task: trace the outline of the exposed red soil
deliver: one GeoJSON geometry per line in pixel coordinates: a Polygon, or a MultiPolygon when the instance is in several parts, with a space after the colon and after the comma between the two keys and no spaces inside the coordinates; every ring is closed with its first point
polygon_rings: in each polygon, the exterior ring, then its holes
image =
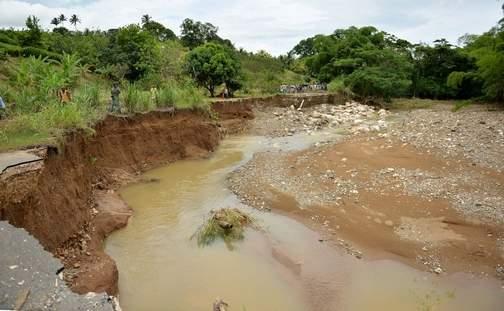
{"type": "Polygon", "coordinates": [[[74,291],[80,293],[105,291],[110,294],[117,294],[118,272],[114,261],[103,252],[103,241],[109,233],[126,225],[130,212],[112,197],[103,194],[104,190],[114,189],[132,180],[142,171],[181,159],[206,156],[216,148],[224,133],[235,133],[245,129],[248,120],[253,118],[252,105],[286,106],[302,104],[306,107],[311,105],[336,103],[344,100],[334,94],[303,96],[278,96],[220,101],[213,103],[213,114],[218,118],[217,123],[211,114],[195,111],[177,111],[173,116],[171,112],[156,111],[132,116],[109,116],[95,126],[95,133],[74,132],[68,134],[60,147],[49,147],[42,165],[30,165],[23,169],[9,169],[0,176],[0,220],[7,220],[15,226],[24,228],[39,240],[46,249],[62,259],[65,266],[65,277],[74,291]]]}
{"type": "Polygon", "coordinates": [[[110,294],[117,294],[117,269],[114,262],[101,249],[102,240],[112,231],[127,224],[124,214],[116,215],[114,211],[105,211],[98,205],[102,212],[93,218],[93,209],[96,205],[95,190],[112,188],[130,180],[138,172],[183,158],[204,156],[215,149],[219,142],[220,134],[218,125],[206,116],[197,112],[181,111],[173,116],[166,112],[154,112],[130,117],[110,116],[98,124],[93,135],[77,132],[68,135],[63,145],[59,150],[53,147],[49,149],[43,166],[27,173],[5,174],[0,181],[0,215],[2,220],[7,220],[13,225],[24,228],[38,239],[45,248],[61,257],[65,265],[74,290],[80,293],[105,290],[110,294]],[[93,273],[78,273],[78,271],[96,271],[93,273]],[[107,218],[107,213],[113,216],[107,218]]]}

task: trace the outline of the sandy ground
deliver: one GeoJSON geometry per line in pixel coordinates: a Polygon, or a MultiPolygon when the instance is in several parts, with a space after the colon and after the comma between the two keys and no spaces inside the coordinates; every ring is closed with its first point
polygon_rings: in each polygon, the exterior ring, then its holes
{"type": "MultiPolygon", "coordinates": [[[[250,162],[233,173],[229,179],[230,188],[245,202],[258,208],[287,214],[324,233],[326,242],[341,246],[348,252],[359,258],[392,258],[434,273],[441,274],[462,271],[487,276],[504,277],[504,179],[502,154],[504,154],[504,112],[475,109],[454,113],[442,106],[432,109],[388,114],[386,123],[375,129],[369,121],[376,122],[377,118],[365,111],[363,120],[339,122],[349,134],[342,140],[321,143],[307,150],[292,152],[268,152],[256,154],[250,162]],[[362,124],[368,124],[363,131],[362,124]]],[[[288,117],[288,110],[280,111],[278,107],[259,111],[250,131],[257,131],[274,136],[290,134],[291,128],[300,129],[312,126],[311,118],[300,127],[298,117],[288,117]],[[279,115],[284,123],[279,127],[270,126],[279,115]]],[[[343,113],[334,111],[333,116],[343,113]]]]}

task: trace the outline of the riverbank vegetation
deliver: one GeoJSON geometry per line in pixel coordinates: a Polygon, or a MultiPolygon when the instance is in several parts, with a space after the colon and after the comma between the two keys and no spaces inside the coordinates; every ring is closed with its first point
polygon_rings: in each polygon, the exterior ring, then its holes
{"type": "Polygon", "coordinates": [[[120,101],[123,113],[143,112],[158,108],[175,107],[181,109],[208,108],[207,96],[256,96],[278,93],[280,84],[327,83],[329,90],[368,102],[388,102],[397,97],[406,98],[496,101],[504,101],[504,20],[482,35],[464,35],[456,46],[441,38],[432,45],[414,44],[372,27],[339,29],[328,35],[318,35],[302,40],[287,55],[273,56],[266,51],[250,52],[234,46],[233,42],[220,36],[217,27],[212,24],[185,19],[180,26],[180,36],[148,15],[142,16],[139,23],[108,30],[79,30],[80,18],[75,14],[68,18],[62,14],[51,21],[52,30],[43,29],[37,16],[28,16],[25,29],[0,29],[0,95],[7,104],[0,125],[0,150],[47,141],[72,128],[88,129],[106,114],[110,104],[110,88],[113,82],[119,82],[121,86],[120,101]]]}
{"type": "Polygon", "coordinates": [[[292,68],[302,68],[301,72],[310,77],[329,84],[329,90],[345,92],[366,101],[388,101],[396,97],[414,97],[430,99],[467,99],[504,102],[504,18],[497,25],[484,34],[465,34],[459,40],[458,45],[454,45],[444,39],[436,40],[432,46],[422,43],[414,44],[373,27],[352,27],[345,29],[338,29],[328,35],[318,35],[300,41],[287,55],[292,68]]]}
{"type": "Polygon", "coordinates": [[[110,88],[114,81],[120,82],[121,88],[120,100],[123,113],[143,112],[159,108],[174,107],[178,109],[208,108],[207,96],[222,95],[226,84],[230,97],[236,94],[240,96],[271,94],[276,92],[277,86],[288,75],[292,81],[302,81],[301,75],[288,71],[277,58],[267,54],[257,56],[253,53],[236,49],[230,41],[219,37],[217,26],[187,19],[181,24],[181,37],[147,15],[142,16],[140,23],[103,31],[86,29],[82,31],[77,29],[81,19],[76,15],[68,18],[61,14],[50,22],[54,29],[48,31],[43,29],[37,16],[29,16],[26,20],[26,28],[21,30],[9,29],[0,29],[0,95],[7,104],[5,113],[7,120],[0,121],[0,148],[4,149],[45,142],[72,128],[90,129],[92,125],[106,114],[110,104],[110,88]],[[66,21],[71,21],[72,29],[65,28],[66,21]]]}

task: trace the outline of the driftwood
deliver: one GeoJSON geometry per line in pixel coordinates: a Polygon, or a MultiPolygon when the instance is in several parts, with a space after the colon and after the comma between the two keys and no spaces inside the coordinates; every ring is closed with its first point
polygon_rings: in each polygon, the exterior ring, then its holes
{"type": "Polygon", "coordinates": [[[226,311],[228,306],[229,306],[226,302],[221,299],[218,298],[213,304],[213,311],[226,311]]]}
{"type": "Polygon", "coordinates": [[[305,100],[303,99],[300,105],[297,109],[299,112],[302,108],[305,100]]]}

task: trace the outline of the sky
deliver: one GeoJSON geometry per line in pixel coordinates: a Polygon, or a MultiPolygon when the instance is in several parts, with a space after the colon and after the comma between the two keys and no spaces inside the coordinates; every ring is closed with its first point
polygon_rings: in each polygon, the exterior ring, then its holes
{"type": "Polygon", "coordinates": [[[24,26],[24,21],[29,14],[39,17],[44,28],[51,29],[50,20],[62,13],[66,15],[77,14],[82,21],[77,28],[85,28],[106,30],[133,23],[139,23],[142,15],[148,14],[178,34],[181,22],[186,18],[212,23],[219,27],[219,35],[232,41],[236,47],[242,47],[250,51],[256,51],[263,49],[274,55],[285,54],[302,39],[318,34],[328,34],[339,28],[371,25],[414,43],[422,42],[429,43],[440,38],[445,38],[456,45],[458,37],[467,33],[478,34],[487,31],[502,17],[502,0],[324,0],[221,0],[215,1],[187,0],[11,0],[0,0],[0,28],[12,27],[19,28],[24,26]]]}

